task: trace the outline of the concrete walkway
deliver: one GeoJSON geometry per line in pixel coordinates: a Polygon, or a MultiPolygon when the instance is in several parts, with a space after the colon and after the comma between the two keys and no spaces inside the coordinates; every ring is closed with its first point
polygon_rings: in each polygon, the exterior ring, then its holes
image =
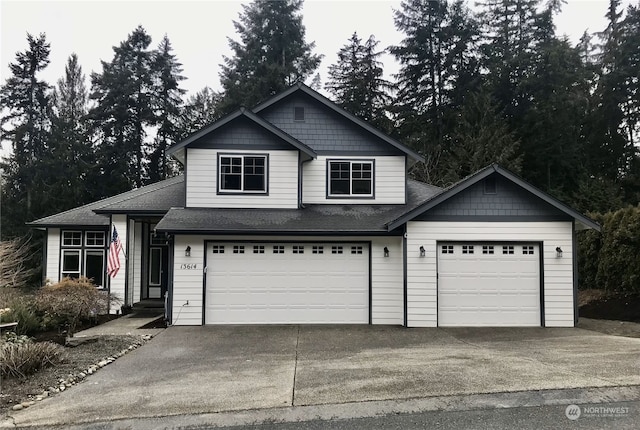
{"type": "Polygon", "coordinates": [[[381,401],[396,401],[420,398],[594,387],[630,387],[640,385],[640,339],[611,336],[580,329],[406,329],[398,327],[359,326],[274,326],[266,327],[172,327],[160,333],[142,347],[122,357],[73,388],[25,410],[11,413],[12,422],[20,426],[64,425],[137,418],[328,405],[381,401]]]}
{"type": "Polygon", "coordinates": [[[166,329],[142,329],[143,326],[154,321],[163,315],[162,311],[160,311],[157,316],[145,318],[138,318],[131,314],[109,321],[105,323],[79,332],[74,335],[74,337],[79,338],[91,337],[109,335],[149,335],[154,336],[166,329]]]}

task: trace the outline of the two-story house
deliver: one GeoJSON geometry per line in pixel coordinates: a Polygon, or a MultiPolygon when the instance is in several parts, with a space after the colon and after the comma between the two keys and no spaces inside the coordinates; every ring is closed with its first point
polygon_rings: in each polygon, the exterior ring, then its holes
{"type": "Polygon", "coordinates": [[[596,223],[498,166],[489,166],[445,190],[409,179],[406,170],[423,160],[419,154],[345,111],[307,86],[297,85],[253,108],[237,110],[170,148],[168,152],[185,166],[183,175],[30,223],[35,228],[47,229],[45,277],[54,282],[65,276],[86,276],[130,305],[146,299],[166,299],[168,319],[171,325],[324,323],[391,324],[418,327],[456,326],[574,326],[577,320],[575,230],[599,227],[596,223]],[[114,228],[124,245],[120,272],[112,278],[106,276],[106,254],[114,228]]]}

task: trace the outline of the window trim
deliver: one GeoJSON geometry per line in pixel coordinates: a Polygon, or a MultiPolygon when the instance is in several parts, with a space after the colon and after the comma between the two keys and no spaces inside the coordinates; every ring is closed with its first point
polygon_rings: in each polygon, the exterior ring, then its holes
{"type": "Polygon", "coordinates": [[[96,285],[96,289],[107,290],[106,260],[106,256],[109,244],[108,239],[108,231],[102,230],[97,230],[93,229],[88,230],[80,229],[60,230],[60,243],[58,265],[59,263],[59,279],[62,279],[69,274],[76,274],[80,277],[86,277],[87,262],[87,253],[97,252],[101,252],[103,258],[102,267],[103,272],[102,279],[102,285],[96,285]],[[75,251],[79,254],[79,272],[73,271],[65,271],[63,266],[65,253],[75,251]],[[104,245],[87,245],[87,233],[102,233],[104,238],[104,245]],[[77,245],[64,245],[64,239],[65,233],[80,233],[80,243],[77,245]]]}
{"type": "Polygon", "coordinates": [[[102,231],[92,231],[88,230],[84,232],[84,246],[88,248],[97,248],[104,249],[106,246],[106,232],[102,231]],[[102,245],[92,245],[88,244],[88,234],[91,233],[95,233],[102,234],[102,245]]]}
{"type": "Polygon", "coordinates": [[[103,248],[91,247],[84,250],[83,254],[84,258],[83,263],[84,264],[82,272],[84,272],[84,276],[86,276],[87,264],[87,258],[89,254],[95,254],[100,253],[102,257],[102,285],[95,283],[96,286],[101,289],[105,289],[106,277],[106,250],[103,248]]]}
{"type": "Polygon", "coordinates": [[[265,153],[225,153],[219,152],[217,155],[217,177],[216,181],[217,193],[219,195],[244,195],[267,196],[269,195],[269,154],[265,153]],[[245,178],[245,158],[263,158],[265,163],[264,182],[264,190],[244,190],[245,178]],[[221,159],[226,157],[233,158],[241,158],[241,190],[226,190],[221,187],[222,182],[221,159]]]}
{"type": "Polygon", "coordinates": [[[375,199],[375,159],[337,159],[334,158],[326,160],[326,199],[375,199]],[[331,194],[331,167],[332,163],[349,163],[349,194],[331,194]],[[371,194],[353,194],[353,164],[371,164],[371,194]]]}

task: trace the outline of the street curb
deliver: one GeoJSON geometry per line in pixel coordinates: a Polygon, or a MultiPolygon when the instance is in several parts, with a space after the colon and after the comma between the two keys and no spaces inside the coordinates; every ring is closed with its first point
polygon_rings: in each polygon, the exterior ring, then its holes
{"type": "MultiPolygon", "coordinates": [[[[149,429],[210,428],[235,426],[258,425],[264,423],[291,423],[318,420],[345,420],[399,414],[404,414],[437,411],[458,411],[575,404],[579,405],[620,402],[640,400],[640,385],[619,387],[562,389],[443,396],[404,400],[393,400],[300,406],[191,415],[180,415],[103,421],[64,426],[65,429],[149,429]]],[[[29,428],[15,426],[11,421],[0,423],[0,428],[29,428]]],[[[39,428],[61,428],[56,426],[39,428]]]]}

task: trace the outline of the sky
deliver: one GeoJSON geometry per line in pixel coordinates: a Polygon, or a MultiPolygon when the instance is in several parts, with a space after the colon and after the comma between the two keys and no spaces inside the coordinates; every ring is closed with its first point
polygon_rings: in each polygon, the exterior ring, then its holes
{"type": "MultiPolygon", "coordinates": [[[[125,1],[85,0],[66,1],[52,0],[0,0],[0,82],[4,83],[9,75],[8,63],[14,61],[16,52],[27,50],[26,32],[36,35],[44,31],[51,46],[50,64],[39,76],[53,85],[63,75],[65,64],[70,54],[75,52],[88,79],[91,72],[102,72],[101,60],[109,62],[113,57],[112,47],[119,44],[137,25],[142,25],[153,39],[152,45],[156,46],[164,35],[168,35],[178,59],[183,65],[183,74],[187,78],[181,86],[192,94],[206,86],[220,90],[218,72],[224,55],[230,56],[227,37],[238,39],[232,21],[238,19],[242,2],[235,0],[209,0],[177,1],[147,0],[125,1]]],[[[327,68],[336,61],[337,53],[355,30],[363,40],[372,34],[380,41],[380,48],[398,44],[403,36],[394,28],[393,9],[400,9],[400,1],[380,0],[306,0],[302,12],[306,33],[306,40],[316,42],[314,52],[324,56],[319,72],[323,83],[327,80],[327,68]]],[[[603,30],[608,0],[567,0],[562,12],[555,20],[558,34],[566,34],[575,44],[586,29],[592,32],[603,30]]],[[[387,56],[383,58],[385,65],[385,73],[388,77],[399,69],[393,57],[387,56]]],[[[622,0],[624,6],[639,0],[622,0]]]]}

